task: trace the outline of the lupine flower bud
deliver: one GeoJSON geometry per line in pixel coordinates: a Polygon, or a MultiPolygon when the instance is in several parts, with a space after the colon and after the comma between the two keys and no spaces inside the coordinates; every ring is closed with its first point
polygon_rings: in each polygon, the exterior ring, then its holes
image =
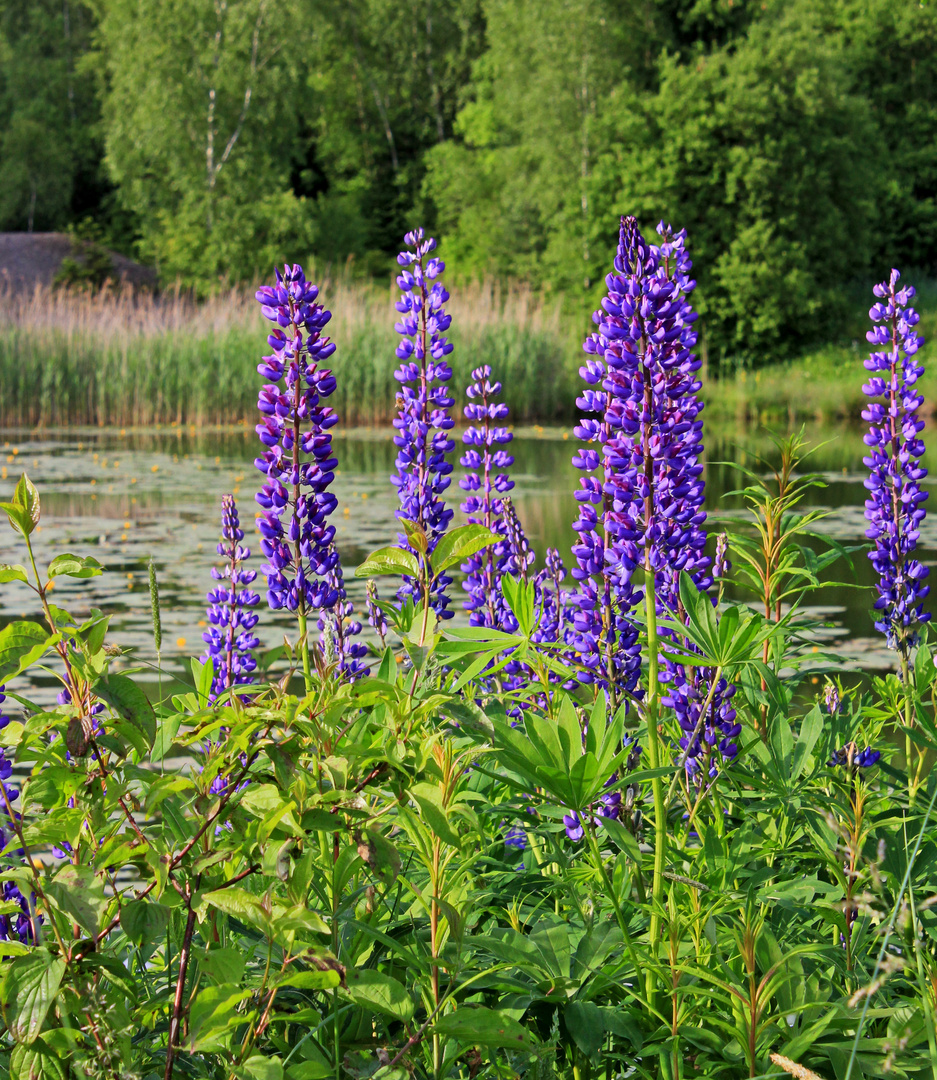
{"type": "Polygon", "coordinates": [[[354,606],[347,600],[340,563],[337,559],[330,573],[330,583],[338,598],[332,608],[320,614],[318,621],[320,640],[324,654],[331,652],[328,661],[337,660],[339,673],[349,680],[354,680],[369,670],[362,662],[367,653],[367,646],[355,639],[361,632],[361,622],[354,619],[354,606]]]}
{"type": "Polygon", "coordinates": [[[386,618],[380,605],[376,581],[369,578],[366,583],[366,604],[369,624],[374,628],[379,637],[382,648],[386,646],[386,637],[388,630],[386,618]]]}
{"type": "Polygon", "coordinates": [[[216,552],[225,560],[221,569],[212,568],[211,575],[217,581],[223,583],[207,592],[208,605],[207,616],[210,628],[201,635],[208,648],[202,659],[213,664],[214,671],[211,689],[211,701],[233,686],[252,684],[257,663],[252,651],[261,643],[252,631],[259,620],[255,609],[260,597],[247,588],[256,578],[256,571],[245,569],[244,565],[251,555],[249,548],[243,546],[244,532],[240,527],[237,507],[233,494],[222,495],[222,537],[216,552]]]}
{"type": "MultiPolygon", "coordinates": [[[[396,280],[402,294],[395,306],[401,318],[394,326],[402,339],[395,352],[402,362],[394,376],[401,385],[397,395],[398,417],[394,420],[397,474],[390,479],[399,493],[398,519],[420,525],[426,534],[430,555],[454,514],[441,497],[450,484],[451,463],[445,458],[455,447],[448,434],[454,423],[449,411],[454,403],[445,385],[453,373],[444,359],[453,349],[444,335],[452,320],[443,307],[450,295],[437,279],[445,269],[442,260],[427,257],[436,247],[435,239],[424,239],[424,230],[418,229],[405,235],[404,242],[410,250],[399,253],[397,263],[403,268],[396,280]]],[[[432,606],[441,619],[451,618],[446,590],[452,578],[441,574],[434,583],[432,606]]],[[[405,577],[397,595],[400,602],[411,596],[416,603],[421,600],[417,583],[405,577]]],[[[398,534],[399,546],[409,550],[405,533],[398,534]]]]}
{"type": "Polygon", "coordinates": [[[840,696],[837,688],[833,683],[829,682],[825,685],[824,698],[827,709],[831,715],[835,715],[840,710],[840,696]]]}
{"type": "Polygon", "coordinates": [[[713,561],[712,574],[714,579],[724,579],[731,570],[731,563],[728,558],[728,538],[726,533],[722,531],[717,538],[715,555],[713,561]]]}
{"type": "Polygon", "coordinates": [[[925,512],[923,504],[928,494],[920,488],[927,471],[920,462],[925,447],[919,435],[924,425],[917,412],[924,400],[915,385],[925,369],[914,359],[924,340],[915,330],[920,317],[908,304],[915,294],[913,287],[898,288],[900,273],[893,269],[888,281],[875,286],[874,293],[879,300],[869,311],[875,328],[866,335],[871,344],[885,347],[872,353],[864,365],[873,375],[862,389],[873,400],[861,414],[872,425],[864,440],[871,453],[863,459],[871,474],[864,484],[870,493],[864,512],[869,525],[865,535],[875,544],[869,556],[879,576],[875,627],[885,635],[889,648],[898,649],[905,657],[917,641],[916,628],[931,618],[922,608],[930,589],[924,582],[930,570],[914,557],[925,512]]]}
{"type": "Polygon", "coordinates": [[[461,506],[470,523],[482,525],[506,538],[470,557],[461,567],[466,576],[463,587],[469,595],[464,606],[470,613],[471,625],[503,629],[500,578],[507,565],[510,553],[502,496],[514,488],[514,483],[504,471],[513,464],[513,456],[497,447],[508,444],[513,436],[506,428],[497,424],[508,417],[508,406],[492,400],[501,390],[501,383],[491,381],[491,368],[486,365],[472,371],[473,382],[465,391],[471,402],[464,409],[464,416],[473,423],[463,433],[462,439],[467,449],[459,462],[470,470],[460,482],[460,487],[470,494],[461,506]]]}

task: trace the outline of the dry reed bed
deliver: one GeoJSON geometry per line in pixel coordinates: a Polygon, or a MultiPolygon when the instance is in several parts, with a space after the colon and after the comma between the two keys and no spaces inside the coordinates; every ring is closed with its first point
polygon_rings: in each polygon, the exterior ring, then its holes
{"type": "MultiPolygon", "coordinates": [[[[261,380],[255,366],[265,349],[266,324],[250,291],[228,290],[200,303],[183,294],[100,293],[95,296],[38,288],[31,295],[0,294],[0,423],[5,426],[142,425],[153,423],[231,423],[251,416],[261,380]]],[[[473,367],[488,362],[505,385],[514,416],[520,420],[563,420],[572,414],[577,351],[562,320],[559,303],[550,304],[523,287],[505,289],[485,281],[458,288],[448,306],[452,316],[454,387],[458,399],[473,367]]],[[[322,285],[322,297],[334,315],[329,330],[339,348],[332,363],[340,382],[333,403],[348,425],[385,422],[395,409],[394,290],[337,278],[322,285]]]]}

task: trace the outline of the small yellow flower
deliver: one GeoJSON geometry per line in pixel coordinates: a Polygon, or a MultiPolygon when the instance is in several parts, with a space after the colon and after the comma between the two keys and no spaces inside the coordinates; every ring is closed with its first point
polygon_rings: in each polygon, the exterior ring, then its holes
{"type": "Polygon", "coordinates": [[[159,470],[159,466],[158,464],[154,464],[151,468],[151,473],[155,473],[159,470]]]}
{"type": "Polygon", "coordinates": [[[203,628],[208,626],[206,625],[208,625],[206,620],[199,620],[197,624],[199,628],[203,628]]]}
{"type": "Polygon", "coordinates": [[[176,644],[179,649],[184,648],[186,644],[186,638],[181,636],[176,639],[176,644]]]}

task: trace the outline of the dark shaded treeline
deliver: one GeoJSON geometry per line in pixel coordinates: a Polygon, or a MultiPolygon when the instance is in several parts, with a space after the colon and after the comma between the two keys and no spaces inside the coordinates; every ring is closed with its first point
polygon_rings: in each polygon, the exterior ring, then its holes
{"type": "Polygon", "coordinates": [[[578,311],[592,306],[614,250],[616,215],[628,209],[650,228],[661,216],[688,229],[700,283],[697,298],[709,360],[760,363],[845,334],[859,285],[897,265],[933,274],[937,260],[937,11],[914,0],[428,0],[404,5],[381,0],[30,0],[0,0],[0,230],[78,228],[157,265],[163,278],[207,290],[219,281],[252,278],[279,258],[307,256],[367,274],[387,274],[402,233],[419,219],[438,232],[453,272],[520,278],[567,293],[578,311]]]}

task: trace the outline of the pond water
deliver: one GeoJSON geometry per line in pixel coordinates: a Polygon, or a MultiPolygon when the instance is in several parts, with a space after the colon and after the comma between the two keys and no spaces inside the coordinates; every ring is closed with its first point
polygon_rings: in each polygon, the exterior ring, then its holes
{"type": "MultiPolygon", "coordinates": [[[[26,470],[41,492],[42,522],[35,539],[40,565],[63,551],[94,555],[108,568],[104,576],[86,581],[58,580],[53,600],[78,616],[96,606],[112,616],[112,639],[147,663],[155,660],[149,613],[147,565],[151,555],[158,570],[162,603],[163,663],[167,673],[180,673],[186,657],[201,653],[205,603],[220,525],[220,496],[235,492],[249,536],[260,473],[252,466],[258,444],[251,428],[224,429],[167,428],[139,431],[0,432],[0,498],[7,499],[21,472],[26,470]]],[[[340,506],[333,517],[350,597],[360,606],[365,588],[352,571],[370,550],[394,541],[396,494],[388,481],[396,454],[387,430],[350,432],[335,439],[339,466],[335,487],[340,506]]],[[[513,444],[516,507],[540,561],[547,546],[558,546],[569,566],[578,474],[569,461],[576,442],[568,429],[518,429],[513,444]]],[[[874,574],[865,553],[856,553],[852,567],[840,562],[831,578],[850,583],[823,591],[823,607],[813,611],[827,623],[819,642],[834,648],[844,667],[887,668],[894,664],[869,618],[874,574]]],[[[832,511],[817,529],[845,543],[862,543],[865,526],[861,429],[845,428],[807,430],[812,444],[821,444],[811,459],[813,468],[823,474],[827,487],[811,492],[809,503],[832,511]]],[[[767,431],[709,431],[706,473],[711,533],[715,534],[740,513],[740,500],[730,494],[742,482],[737,470],[723,462],[734,461],[762,470],[757,460],[777,457],[767,431]]],[[[0,585],[0,625],[17,618],[39,618],[38,603],[23,585],[0,585]]],[[[277,644],[296,627],[287,615],[265,611],[257,631],[266,647],[277,644]]],[[[0,528],[0,562],[24,562],[24,549],[5,521],[0,528]]],[[[937,512],[922,528],[922,562],[937,562],[937,512]]],[[[52,677],[39,674],[31,691],[36,699],[48,701],[57,689],[52,677]]],[[[453,503],[460,500],[458,465],[450,491],[453,503]]]]}

